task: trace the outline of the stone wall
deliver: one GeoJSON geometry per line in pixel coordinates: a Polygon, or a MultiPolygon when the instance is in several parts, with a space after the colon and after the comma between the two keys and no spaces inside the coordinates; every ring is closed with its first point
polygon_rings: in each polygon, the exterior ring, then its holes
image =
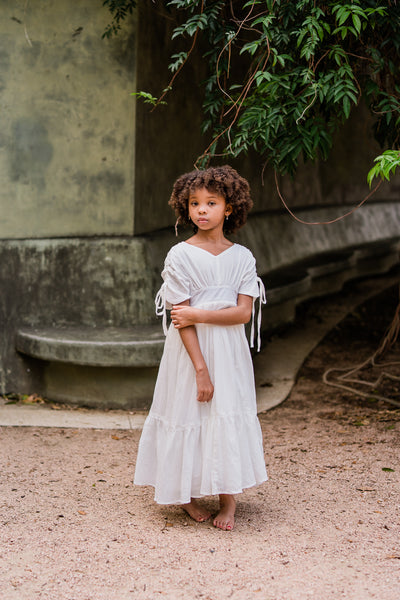
{"type": "Polygon", "coordinates": [[[0,0],[0,45],[1,108],[0,119],[0,238],[29,238],[98,235],[131,235],[133,231],[134,171],[135,141],[134,137],[135,103],[130,94],[136,87],[135,34],[135,19],[130,19],[119,36],[111,40],[104,40],[100,38],[109,19],[108,11],[102,7],[100,0],[86,0],[78,2],[64,0],[18,3],[0,0]]]}
{"type": "MultiPolygon", "coordinates": [[[[162,0],[140,0],[136,13],[126,21],[117,37],[105,41],[101,36],[111,16],[100,0],[46,0],[16,3],[9,0],[0,0],[0,90],[2,102],[0,125],[0,392],[44,393],[49,389],[60,399],[67,379],[76,381],[78,369],[74,363],[63,371],[59,365],[16,352],[15,337],[20,328],[40,327],[57,329],[71,326],[102,330],[107,337],[107,329],[156,325],[153,296],[160,283],[160,270],[169,247],[177,241],[173,232],[174,217],[167,204],[173,182],[180,173],[190,170],[207,142],[200,134],[202,90],[200,84],[206,73],[196,54],[176,80],[173,92],[166,97],[168,103],[151,112],[149,106],[129,95],[136,90],[150,91],[156,96],[168,83],[168,55],[183,48],[169,45],[175,15],[167,19],[162,0]],[[52,386],[44,382],[51,372],[52,386]]],[[[255,206],[249,224],[237,238],[255,251],[260,273],[268,278],[268,271],[320,252],[395,236],[399,228],[398,180],[384,185],[368,207],[338,224],[316,228],[299,225],[282,209],[271,172],[263,169],[263,158],[250,156],[233,164],[250,180],[255,206]]],[[[279,183],[290,206],[309,221],[333,219],[368,194],[365,177],[378,148],[371,138],[366,111],[360,106],[338,138],[329,163],[303,166],[294,181],[284,177],[279,183]]],[[[82,375],[82,381],[97,380],[111,395],[117,381],[122,381],[125,406],[136,406],[128,397],[140,397],[141,406],[148,402],[155,371],[151,364],[146,376],[144,369],[108,371],[98,366],[82,375]]],[[[95,395],[101,396],[97,385],[95,395]]]]}
{"type": "Polygon", "coordinates": [[[31,392],[41,390],[40,379],[43,365],[32,363],[15,351],[15,335],[19,328],[43,326],[61,328],[70,325],[89,328],[128,327],[133,325],[150,323],[154,317],[153,302],[156,275],[149,270],[146,247],[142,240],[115,238],[98,238],[94,239],[53,239],[0,241],[1,288],[0,299],[0,393],[18,390],[31,392]]]}

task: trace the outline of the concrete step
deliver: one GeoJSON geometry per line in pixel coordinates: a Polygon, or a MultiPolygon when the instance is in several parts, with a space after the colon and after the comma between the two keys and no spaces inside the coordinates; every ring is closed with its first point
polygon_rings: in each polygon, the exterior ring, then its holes
{"type": "Polygon", "coordinates": [[[125,328],[108,327],[98,328],[72,326],[63,327],[23,328],[17,331],[15,344],[18,351],[29,356],[46,361],[51,361],[96,367],[154,367],[158,365],[161,358],[165,339],[162,331],[161,324],[154,324],[125,328]]]}

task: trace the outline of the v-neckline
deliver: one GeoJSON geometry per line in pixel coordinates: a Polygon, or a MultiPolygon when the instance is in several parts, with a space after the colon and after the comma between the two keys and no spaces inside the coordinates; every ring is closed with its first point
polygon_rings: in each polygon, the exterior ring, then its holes
{"type": "Polygon", "coordinates": [[[193,244],[188,244],[190,243],[183,241],[185,242],[181,242],[187,246],[188,246],[196,248],[201,251],[204,252],[213,257],[216,258],[227,252],[233,248],[236,244],[234,243],[230,246],[218,254],[214,254],[205,249],[193,244]]]}

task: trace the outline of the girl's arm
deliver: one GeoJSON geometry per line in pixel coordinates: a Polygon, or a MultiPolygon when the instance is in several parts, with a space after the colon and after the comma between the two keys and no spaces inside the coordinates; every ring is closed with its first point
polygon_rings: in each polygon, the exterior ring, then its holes
{"type": "Polygon", "coordinates": [[[253,299],[251,296],[240,294],[238,296],[237,306],[216,310],[208,310],[195,308],[190,306],[186,303],[174,306],[171,312],[171,317],[173,325],[181,331],[185,328],[193,325],[197,323],[205,323],[224,326],[243,324],[248,322],[251,319],[253,299]]]}
{"type": "MultiPolygon", "coordinates": [[[[197,401],[202,402],[208,402],[213,398],[214,388],[209,375],[208,369],[201,351],[195,327],[193,326],[187,326],[179,331],[183,343],[187,351],[195,369],[196,374],[197,392],[197,401]]],[[[188,306],[189,302],[188,300],[177,306],[179,307],[188,306]]]]}

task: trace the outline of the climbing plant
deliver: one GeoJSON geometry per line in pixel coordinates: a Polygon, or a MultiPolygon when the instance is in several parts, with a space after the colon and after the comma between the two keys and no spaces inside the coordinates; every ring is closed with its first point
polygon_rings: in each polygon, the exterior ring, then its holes
{"type": "MultiPolygon", "coordinates": [[[[380,145],[395,151],[399,147],[400,121],[400,5],[394,0],[349,0],[316,2],[312,0],[170,0],[164,2],[153,0],[155,9],[169,11],[179,19],[172,35],[171,49],[176,38],[187,48],[177,53],[171,51],[169,68],[172,73],[165,89],[157,99],[144,90],[136,95],[156,105],[173,91],[174,78],[190,59],[201,38],[202,57],[208,67],[208,77],[204,83],[203,130],[210,135],[211,142],[197,163],[202,167],[212,155],[237,156],[254,149],[278,172],[294,174],[300,160],[326,159],[332,146],[334,134],[349,117],[354,107],[362,102],[366,103],[373,116],[373,132],[380,145]]],[[[136,3],[132,0],[105,0],[104,4],[111,12],[113,20],[105,32],[106,37],[116,33],[127,14],[132,11],[136,3]]],[[[384,176],[378,161],[371,176],[384,176]]]]}
{"type": "Polygon", "coordinates": [[[129,14],[132,14],[133,10],[136,6],[136,0],[103,0],[103,6],[107,6],[112,16],[112,21],[108,25],[105,30],[103,34],[103,38],[109,38],[118,33],[121,28],[121,24],[129,14]]]}

